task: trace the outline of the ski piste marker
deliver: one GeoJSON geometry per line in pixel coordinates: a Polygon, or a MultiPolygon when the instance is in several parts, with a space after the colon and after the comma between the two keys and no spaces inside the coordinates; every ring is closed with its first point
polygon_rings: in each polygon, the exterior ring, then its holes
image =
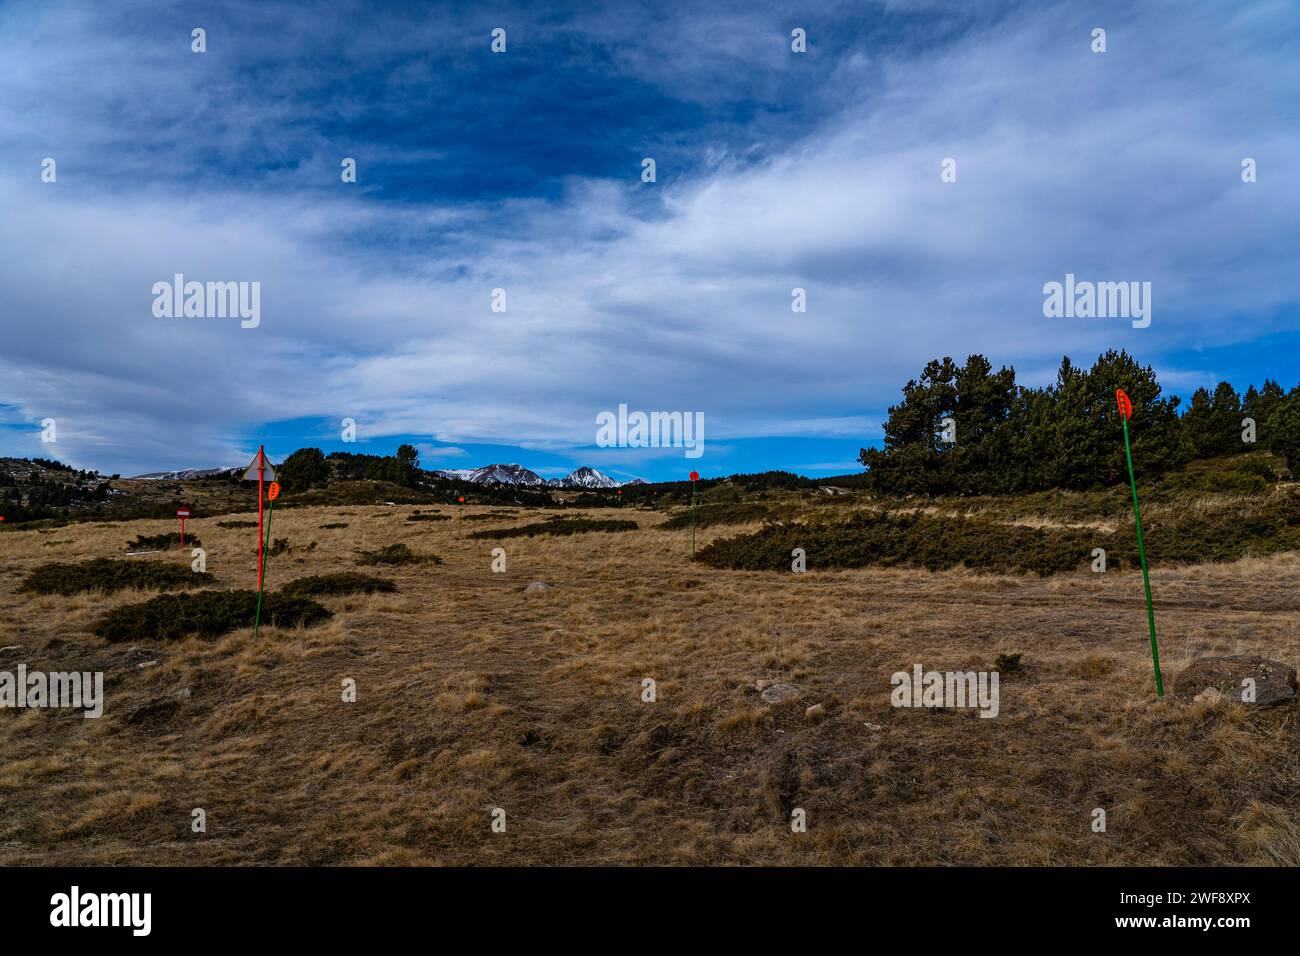
{"type": "Polygon", "coordinates": [[[1131,490],[1144,587],[1151,648],[1157,693],[1158,698],[1163,698],[1163,685],[1159,662],[1155,623],[1147,561],[1145,552],[1139,505],[1127,422],[1132,415],[1133,409],[1131,400],[1122,389],[1116,389],[1116,400],[1121,419],[1131,490]]]}

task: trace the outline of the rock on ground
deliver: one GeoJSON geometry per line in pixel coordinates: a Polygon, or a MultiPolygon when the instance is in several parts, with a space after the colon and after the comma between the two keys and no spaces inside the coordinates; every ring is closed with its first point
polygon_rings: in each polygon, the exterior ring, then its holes
{"type": "Polygon", "coordinates": [[[760,697],[763,702],[771,704],[777,704],[797,699],[800,695],[800,691],[795,685],[784,683],[772,683],[761,690],[760,697]]]}
{"type": "Polygon", "coordinates": [[[1284,703],[1296,697],[1297,673],[1295,668],[1279,662],[1256,656],[1239,655],[1234,656],[1201,658],[1195,661],[1178,675],[1174,683],[1174,696],[1181,699],[1192,699],[1208,689],[1213,689],[1232,701],[1267,707],[1284,703]],[[1242,701],[1243,681],[1248,678],[1255,680],[1255,701],[1242,701]]]}

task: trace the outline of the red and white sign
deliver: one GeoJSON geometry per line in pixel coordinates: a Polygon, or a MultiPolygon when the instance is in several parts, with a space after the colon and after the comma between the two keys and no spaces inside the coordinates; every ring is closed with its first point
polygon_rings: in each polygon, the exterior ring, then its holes
{"type": "Polygon", "coordinates": [[[176,510],[176,515],[180,522],[180,546],[183,551],[184,548],[184,531],[186,519],[190,517],[190,511],[187,507],[176,510]]]}
{"type": "Polygon", "coordinates": [[[244,480],[267,480],[274,481],[277,477],[276,471],[267,458],[263,449],[259,448],[258,452],[243,473],[244,480]]]}

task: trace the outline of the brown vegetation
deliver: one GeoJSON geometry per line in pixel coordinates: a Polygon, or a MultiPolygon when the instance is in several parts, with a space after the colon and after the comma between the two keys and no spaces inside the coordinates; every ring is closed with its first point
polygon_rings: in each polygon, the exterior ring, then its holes
{"type": "MultiPolygon", "coordinates": [[[[315,577],[349,573],[357,551],[436,549],[444,565],[398,564],[386,570],[398,591],[326,597],[334,618],[304,629],[265,625],[255,641],[251,616],[224,636],[167,640],[142,632],[116,643],[93,634],[104,614],[152,597],[137,591],[43,596],[18,587],[49,556],[38,530],[5,533],[0,579],[0,669],[103,670],[106,712],[98,721],[60,710],[0,710],[0,864],[1012,864],[1300,864],[1300,735],[1296,703],[1250,712],[1227,700],[1155,701],[1140,578],[1133,570],[1002,573],[874,567],[789,573],[751,573],[690,562],[690,532],[655,529],[659,516],[636,514],[639,531],[487,542],[457,537],[453,523],[406,524],[405,514],[352,505],[350,528],[321,530],[341,513],[328,507],[277,509],[276,530],[319,547],[292,562],[315,577]],[[890,674],[913,667],[984,670],[1002,661],[1001,714],[890,707],[890,674]],[[798,699],[772,706],[759,697],[768,681],[795,685],[798,699]],[[508,573],[492,573],[494,546],[507,548],[508,573]],[[190,832],[193,808],[206,809],[208,833],[190,832]],[[807,811],[807,833],[790,832],[793,808],[807,811]],[[507,832],[491,832],[492,808],[507,811],[507,832]],[[1091,831],[1095,807],[1107,809],[1107,832],[1091,831]],[[642,702],[644,678],[656,681],[657,702],[642,702]],[[346,679],[356,681],[356,703],[340,699],[346,679]],[[523,585],[541,578],[553,588],[524,594],[523,585]]],[[[1300,659],[1300,555],[1282,554],[1151,569],[1167,686],[1196,656],[1257,653],[1293,665],[1300,659]]],[[[223,587],[256,588],[249,533],[195,519],[223,587]]],[[[167,531],[168,521],[84,525],[59,554],[80,562],[119,555],[124,536],[167,531]]],[[[792,498],[805,522],[825,507],[817,497],[792,498]]],[[[283,561],[268,567],[268,594],[291,578],[283,561]]],[[[699,531],[700,546],[757,526],[699,531]]],[[[1079,515],[1121,529],[1122,513],[1079,515]]]]}

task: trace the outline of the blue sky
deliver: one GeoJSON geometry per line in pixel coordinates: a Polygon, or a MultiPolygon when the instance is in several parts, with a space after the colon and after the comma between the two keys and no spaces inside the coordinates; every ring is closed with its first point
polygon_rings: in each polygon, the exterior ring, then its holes
{"type": "Polygon", "coordinates": [[[0,4],[0,455],[44,455],[110,473],[243,463],[262,441],[276,458],[304,445],[383,453],[411,441],[428,466],[458,468],[515,460],[551,477],[588,463],[619,477],[669,478],[782,468],[813,475],[849,472],[860,446],[878,440],[886,408],[930,357],[982,352],[1030,385],[1049,382],[1063,354],[1085,363],[1107,348],[1127,348],[1184,398],[1200,384],[1300,381],[1300,304],[1293,257],[1300,241],[1300,7],[1291,2],[1098,4],[890,2],[834,4],[442,5],[232,3],[216,5],[59,3],[0,4]],[[1042,285],[1069,272],[1094,281],[1152,281],[1153,324],[1042,317],[1042,285]],[[262,323],[154,317],[151,286],[178,273],[195,280],[261,282],[262,323]],[[704,413],[705,456],[688,460],[679,449],[596,448],[596,415],[619,408],[704,413]],[[339,441],[341,419],[357,420],[358,443],[339,441]],[[340,182],[342,158],[357,159],[358,182],[340,182]],[[207,53],[191,53],[192,28],[207,30],[207,53]],[[808,53],[790,51],[793,28],[807,30],[808,53]],[[1258,182],[1241,182],[1242,158],[1257,160],[1258,182]],[[640,182],[642,158],[656,160],[657,183],[640,182]],[[790,311],[794,287],[807,289],[807,313],[790,311]],[[44,418],[58,422],[57,443],[39,441],[44,418]],[[1107,29],[1107,52],[1090,51],[1093,28],[1107,29]],[[957,182],[940,182],[940,163],[956,158],[957,182]],[[507,312],[490,311],[492,289],[507,290],[507,312]],[[57,160],[57,182],[41,182],[43,158],[57,160]],[[490,52],[495,27],[506,29],[506,53],[490,52]]]}

